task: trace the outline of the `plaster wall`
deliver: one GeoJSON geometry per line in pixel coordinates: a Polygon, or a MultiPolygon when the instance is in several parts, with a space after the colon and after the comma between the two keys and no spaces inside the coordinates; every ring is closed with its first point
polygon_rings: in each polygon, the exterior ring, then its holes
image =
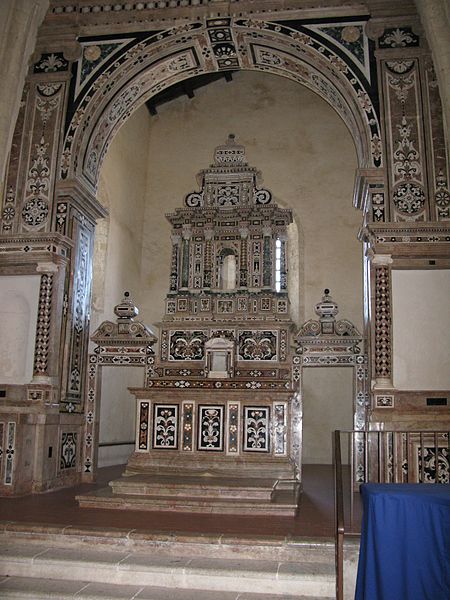
{"type": "Polygon", "coordinates": [[[341,120],[325,101],[295,82],[269,74],[253,72],[233,73],[233,82],[218,81],[196,91],[196,96],[191,100],[180,98],[158,108],[158,115],[151,118],[148,179],[142,261],[142,313],[149,324],[159,322],[164,310],[163,300],[168,289],[171,246],[169,225],[163,215],[183,205],[184,196],[198,187],[195,177],[196,173],[212,162],[214,148],[225,141],[230,132],[235,133],[237,142],[246,146],[248,163],[261,169],[264,187],[271,189],[278,203],[293,209],[298,229],[290,237],[298,237],[299,265],[290,264],[289,285],[299,290],[294,317],[298,324],[314,316],[313,307],[320,300],[324,287],[329,287],[342,308],[342,316],[351,320],[361,329],[362,323],[362,271],[361,248],[356,236],[362,217],[351,205],[356,159],[352,138],[341,120]]]}
{"type": "Polygon", "coordinates": [[[0,276],[0,304],[2,308],[0,315],[0,383],[19,384],[25,384],[30,383],[33,375],[34,350],[36,331],[40,279],[40,275],[28,275],[24,276],[0,276]]]}
{"type": "Polygon", "coordinates": [[[98,199],[109,211],[108,217],[97,224],[95,241],[93,274],[92,331],[105,319],[115,319],[113,307],[121,301],[125,290],[130,291],[135,302],[139,304],[141,300],[140,288],[141,250],[143,235],[143,224],[146,196],[147,174],[147,149],[149,133],[149,116],[145,107],[141,107],[129,119],[124,127],[119,130],[110,147],[101,170],[98,199]]]}
{"type": "MultiPolygon", "coordinates": [[[[332,464],[332,433],[335,429],[348,430],[353,428],[353,368],[347,367],[314,367],[303,369],[303,464],[332,464]]],[[[347,449],[342,444],[342,461],[347,462],[347,449]]]]}
{"type": "MultiPolygon", "coordinates": [[[[198,187],[194,174],[211,163],[214,147],[224,142],[230,132],[236,133],[238,142],[246,146],[248,162],[262,170],[264,186],[272,190],[278,203],[293,209],[296,222],[289,239],[297,244],[297,252],[289,251],[289,286],[298,289],[293,315],[298,324],[309,318],[315,318],[314,305],[320,300],[324,287],[329,287],[341,308],[340,317],[349,319],[362,329],[362,269],[361,248],[356,236],[362,216],[352,207],[352,195],[356,158],[352,138],[341,120],[327,104],[310,91],[291,81],[268,74],[239,72],[231,83],[219,81],[197,91],[194,99],[178,99],[160,108],[150,124],[148,179],[142,253],[142,290],[141,315],[147,324],[156,324],[164,313],[164,298],[168,289],[171,252],[170,229],[164,215],[181,206],[185,195],[198,187]]],[[[305,462],[331,463],[331,431],[336,428],[352,429],[352,369],[321,369],[311,376],[305,398],[308,402],[305,444],[305,462]]]]}
{"type": "Polygon", "coordinates": [[[450,315],[448,298],[450,298],[450,270],[392,270],[393,335],[393,383],[396,388],[402,390],[450,390],[450,315]]]}
{"type": "MultiPolygon", "coordinates": [[[[134,301],[139,305],[142,297],[140,284],[141,254],[148,160],[147,151],[149,132],[149,119],[147,109],[143,107],[134,113],[113,140],[102,168],[98,196],[99,200],[109,210],[109,216],[98,223],[96,230],[93,275],[93,294],[91,328],[91,333],[105,320],[117,321],[112,309],[122,300],[124,290],[130,291],[134,301]]],[[[104,443],[129,441],[134,439],[134,401],[127,390],[128,386],[143,386],[144,370],[140,368],[103,368],[99,442],[104,443]]],[[[124,462],[132,450],[130,446],[101,447],[99,454],[99,467],[124,462]]]]}
{"type": "Polygon", "coordinates": [[[128,390],[128,387],[142,387],[144,383],[144,368],[138,367],[102,367],[102,387],[100,413],[100,427],[99,438],[100,444],[113,444],[120,441],[121,445],[107,445],[99,448],[99,467],[125,463],[129,455],[134,450],[135,428],[135,399],[128,390]],[[127,445],[123,442],[133,442],[127,445]]]}

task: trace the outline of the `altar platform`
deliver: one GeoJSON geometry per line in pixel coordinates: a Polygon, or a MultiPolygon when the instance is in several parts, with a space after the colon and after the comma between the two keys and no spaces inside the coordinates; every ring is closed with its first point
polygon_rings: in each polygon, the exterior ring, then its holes
{"type": "MultiPolygon", "coordinates": [[[[178,512],[126,511],[113,511],[105,509],[80,508],[75,496],[105,488],[110,480],[119,478],[126,465],[99,469],[97,483],[85,484],[53,492],[16,498],[0,498],[0,529],[9,530],[52,532],[56,534],[95,531],[102,535],[118,535],[120,531],[125,535],[132,531],[141,534],[169,534],[173,536],[199,535],[244,537],[253,536],[272,538],[334,538],[333,474],[331,465],[304,465],[303,476],[303,491],[297,517],[271,517],[203,514],[189,514],[178,512]]],[[[355,527],[360,522],[355,518],[355,527]]]]}
{"type": "Polygon", "coordinates": [[[75,496],[104,488],[110,480],[119,478],[126,466],[99,469],[97,482],[33,496],[0,499],[0,595],[5,598],[30,597],[34,600],[52,597],[100,600],[105,598],[167,600],[309,600],[331,600],[335,590],[333,475],[331,465],[305,465],[299,513],[294,517],[264,517],[256,515],[239,515],[80,508],[75,496]]]}

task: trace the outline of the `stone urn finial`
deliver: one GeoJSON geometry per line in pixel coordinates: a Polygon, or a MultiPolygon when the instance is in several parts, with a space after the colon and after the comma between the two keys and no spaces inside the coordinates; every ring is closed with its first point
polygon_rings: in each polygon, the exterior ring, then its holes
{"type": "Polygon", "coordinates": [[[118,318],[118,322],[121,323],[132,322],[139,313],[139,311],[130,297],[130,293],[125,290],[123,300],[119,304],[114,307],[114,313],[118,318]]]}
{"type": "Polygon", "coordinates": [[[230,133],[225,144],[215,147],[214,158],[216,166],[242,166],[247,165],[244,146],[237,143],[234,134],[230,133]]]}
{"type": "Polygon", "coordinates": [[[319,322],[326,322],[335,321],[335,318],[339,311],[337,303],[333,300],[330,294],[330,290],[326,288],[322,297],[322,301],[315,305],[315,312],[319,317],[319,322]]]}

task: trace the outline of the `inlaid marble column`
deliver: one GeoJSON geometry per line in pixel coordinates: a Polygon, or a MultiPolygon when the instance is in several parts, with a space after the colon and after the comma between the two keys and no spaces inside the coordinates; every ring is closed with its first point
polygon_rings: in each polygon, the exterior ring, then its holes
{"type": "Polygon", "coordinates": [[[206,289],[211,289],[212,258],[212,241],[213,233],[212,229],[205,229],[205,241],[204,246],[205,250],[204,255],[204,265],[203,288],[206,289]]]}
{"type": "Polygon", "coordinates": [[[273,251],[272,246],[273,242],[272,237],[272,229],[269,227],[263,227],[263,279],[262,284],[263,288],[271,288],[272,282],[272,259],[273,251]]]}
{"type": "Polygon", "coordinates": [[[182,240],[182,247],[181,270],[181,289],[187,290],[189,286],[190,264],[190,244],[191,230],[187,227],[183,227],[182,240]]]}
{"type": "Polygon", "coordinates": [[[393,261],[391,255],[375,255],[372,257],[374,293],[373,301],[374,315],[374,368],[375,382],[374,389],[384,389],[393,387],[392,376],[392,313],[391,290],[391,266],[393,261]]]}
{"type": "Polygon", "coordinates": [[[33,383],[47,384],[51,384],[51,375],[52,371],[50,361],[51,343],[56,337],[54,329],[56,324],[54,317],[52,320],[52,305],[54,305],[53,295],[55,284],[54,280],[57,276],[58,270],[58,266],[52,262],[47,263],[38,263],[36,271],[41,274],[39,294],[35,347],[33,371],[33,383]]]}
{"type": "Polygon", "coordinates": [[[180,247],[181,237],[177,235],[172,235],[172,255],[171,262],[170,285],[170,292],[176,292],[178,288],[178,270],[180,247]]]}
{"type": "Polygon", "coordinates": [[[280,252],[280,291],[286,292],[288,288],[287,281],[287,252],[286,254],[287,246],[287,241],[285,236],[280,235],[279,239],[281,243],[280,252]]]}
{"type": "Polygon", "coordinates": [[[248,229],[245,227],[240,229],[241,243],[240,254],[239,277],[239,287],[243,289],[247,288],[248,284],[248,229]]]}

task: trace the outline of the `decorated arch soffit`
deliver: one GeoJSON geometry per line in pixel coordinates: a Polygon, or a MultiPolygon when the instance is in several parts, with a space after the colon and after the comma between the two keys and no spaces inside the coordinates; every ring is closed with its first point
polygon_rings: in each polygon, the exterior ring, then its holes
{"type": "Polygon", "coordinates": [[[75,61],[60,168],[61,179],[83,178],[95,190],[102,160],[115,133],[135,109],[155,94],[177,82],[203,73],[240,69],[267,72],[294,80],[320,95],[333,107],[345,122],[354,139],[360,168],[377,168],[383,166],[372,43],[364,33],[364,21],[310,25],[295,21],[279,23],[242,19],[221,18],[186,24],[167,30],[112,37],[81,38],[82,53],[80,60],[75,61]]]}

